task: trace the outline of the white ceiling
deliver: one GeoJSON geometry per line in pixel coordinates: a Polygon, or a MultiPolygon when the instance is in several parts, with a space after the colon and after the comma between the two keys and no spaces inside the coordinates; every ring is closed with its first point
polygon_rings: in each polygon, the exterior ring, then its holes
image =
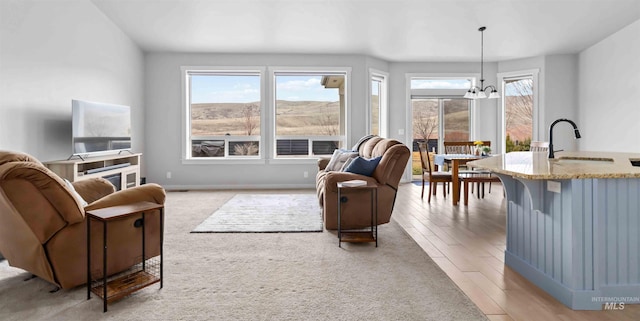
{"type": "MultiPolygon", "coordinates": [[[[640,0],[395,0],[378,1],[370,0],[90,0],[145,51],[159,52],[360,54],[368,55],[389,61],[478,61],[480,54],[480,26],[485,26],[485,61],[497,61],[552,54],[576,53],[594,44],[640,18],[640,0]]],[[[640,37],[629,41],[640,41],[640,37]]]]}

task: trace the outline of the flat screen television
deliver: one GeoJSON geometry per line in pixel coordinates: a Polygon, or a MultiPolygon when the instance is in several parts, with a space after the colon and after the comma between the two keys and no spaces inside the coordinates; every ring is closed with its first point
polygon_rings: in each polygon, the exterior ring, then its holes
{"type": "Polygon", "coordinates": [[[127,150],[131,150],[131,108],[127,106],[79,100],[72,100],[72,135],[73,155],[84,155],[127,150]]]}

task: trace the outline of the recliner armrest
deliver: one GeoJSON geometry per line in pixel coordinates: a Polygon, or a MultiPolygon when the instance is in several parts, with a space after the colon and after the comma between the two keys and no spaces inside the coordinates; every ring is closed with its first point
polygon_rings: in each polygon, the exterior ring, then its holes
{"type": "Polygon", "coordinates": [[[166,196],[165,190],[158,184],[151,183],[119,191],[106,196],[92,203],[85,207],[85,211],[101,208],[109,207],[134,203],[143,201],[147,201],[159,204],[164,204],[166,196]]]}
{"type": "Polygon", "coordinates": [[[324,157],[320,157],[322,158],[319,158],[317,163],[318,165],[319,170],[324,170],[330,161],[330,158],[324,157]]]}

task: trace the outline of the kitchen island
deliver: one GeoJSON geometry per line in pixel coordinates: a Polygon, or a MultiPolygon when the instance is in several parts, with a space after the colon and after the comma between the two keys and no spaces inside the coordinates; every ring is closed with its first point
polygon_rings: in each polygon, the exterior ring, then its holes
{"type": "Polygon", "coordinates": [[[640,154],[600,152],[558,152],[553,159],[549,159],[546,152],[513,152],[466,163],[472,167],[488,169],[501,178],[507,198],[507,208],[505,264],[570,308],[578,310],[620,309],[629,304],[640,304],[640,166],[640,154]]]}

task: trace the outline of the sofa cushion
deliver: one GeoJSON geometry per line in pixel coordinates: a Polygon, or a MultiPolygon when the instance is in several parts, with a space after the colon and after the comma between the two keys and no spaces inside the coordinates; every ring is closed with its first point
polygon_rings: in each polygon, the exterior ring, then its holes
{"type": "Polygon", "coordinates": [[[352,150],[357,151],[360,149],[360,146],[370,139],[374,137],[377,137],[377,135],[368,135],[363,137],[353,146],[352,150]]]}
{"type": "Polygon", "coordinates": [[[351,161],[349,165],[346,167],[344,171],[353,173],[367,176],[371,176],[379,163],[382,157],[377,157],[368,159],[358,156],[351,161]]]}
{"type": "Polygon", "coordinates": [[[387,142],[391,140],[381,138],[381,137],[376,136],[371,138],[362,144],[359,149],[359,155],[366,158],[372,158],[376,157],[381,156],[384,154],[385,150],[383,149],[379,149],[377,150],[378,154],[374,154],[374,148],[381,142],[387,142]]]}
{"type": "Polygon", "coordinates": [[[325,171],[337,171],[341,170],[346,161],[359,155],[357,151],[348,150],[344,149],[336,149],[333,154],[329,162],[325,168],[325,171]]]}

